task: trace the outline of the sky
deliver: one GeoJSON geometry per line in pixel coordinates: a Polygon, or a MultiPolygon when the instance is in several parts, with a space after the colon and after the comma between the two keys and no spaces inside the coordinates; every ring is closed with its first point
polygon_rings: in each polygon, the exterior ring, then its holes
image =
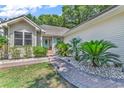
{"type": "Polygon", "coordinates": [[[20,5],[14,4],[16,5],[11,5],[7,4],[9,5],[0,5],[0,18],[11,18],[16,17],[21,15],[30,13],[35,16],[38,16],[42,14],[54,14],[61,15],[62,13],[62,5],[46,5],[32,4],[26,4],[20,5]]]}

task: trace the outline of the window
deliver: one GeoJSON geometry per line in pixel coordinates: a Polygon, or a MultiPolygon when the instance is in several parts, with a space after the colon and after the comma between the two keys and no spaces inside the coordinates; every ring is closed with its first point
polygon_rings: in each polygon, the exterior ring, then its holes
{"type": "Polygon", "coordinates": [[[15,31],[14,34],[14,45],[32,45],[32,33],[25,32],[21,32],[15,31]]]}
{"type": "Polygon", "coordinates": [[[32,45],[32,33],[29,33],[25,32],[24,35],[25,39],[24,37],[24,44],[27,45],[32,45]]]}
{"type": "Polygon", "coordinates": [[[23,34],[24,33],[20,32],[15,31],[14,34],[14,45],[23,45],[23,34]]]}

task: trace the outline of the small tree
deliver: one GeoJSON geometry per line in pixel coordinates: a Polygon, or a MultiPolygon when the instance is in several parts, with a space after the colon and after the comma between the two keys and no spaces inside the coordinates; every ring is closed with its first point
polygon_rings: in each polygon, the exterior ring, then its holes
{"type": "Polygon", "coordinates": [[[75,60],[79,61],[80,59],[80,53],[79,46],[81,41],[82,40],[78,38],[74,38],[70,41],[71,43],[71,47],[72,55],[74,56],[75,60]]]}

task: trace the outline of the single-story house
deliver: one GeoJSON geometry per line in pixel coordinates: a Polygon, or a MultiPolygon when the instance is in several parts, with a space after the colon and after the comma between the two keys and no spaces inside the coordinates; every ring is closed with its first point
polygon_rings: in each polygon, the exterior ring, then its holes
{"type": "Polygon", "coordinates": [[[32,21],[24,15],[17,17],[1,23],[0,26],[1,27],[0,32],[1,35],[4,35],[8,37],[8,43],[9,47],[18,46],[23,46],[27,45],[36,46],[43,46],[49,49],[54,50],[54,47],[58,39],[59,40],[63,39],[63,34],[69,30],[68,28],[62,27],[53,26],[47,25],[38,25],[32,21]]]}
{"type": "MultiPolygon", "coordinates": [[[[54,50],[54,46],[58,38],[64,40],[64,42],[68,43],[71,39],[75,37],[80,38],[83,40],[81,41],[98,40],[102,40],[100,39],[108,40],[116,44],[119,47],[116,49],[110,51],[117,53],[122,57],[119,59],[124,60],[124,6],[112,6],[101,13],[97,15],[96,15],[88,20],[69,30],[69,29],[62,27],[50,26],[46,25],[42,25],[40,26],[31,21],[31,20],[24,16],[22,16],[12,19],[0,24],[2,26],[0,27],[5,27],[8,29],[6,33],[5,34],[7,33],[9,40],[9,44],[10,46],[19,45],[30,45],[35,46],[39,45],[47,47],[50,49],[54,50]]],[[[6,31],[5,29],[4,31],[6,31]]]]}

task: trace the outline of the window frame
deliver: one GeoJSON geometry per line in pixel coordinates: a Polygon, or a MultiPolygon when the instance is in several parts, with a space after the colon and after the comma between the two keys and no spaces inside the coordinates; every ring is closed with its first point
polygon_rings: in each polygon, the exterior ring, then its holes
{"type": "Polygon", "coordinates": [[[24,45],[27,45],[28,45],[28,44],[27,44],[26,44],[26,40],[31,40],[31,44],[29,44],[30,46],[32,46],[32,34],[31,32],[24,32],[24,45]],[[30,34],[31,36],[31,38],[29,38],[27,39],[25,35],[27,34],[30,34]]]}
{"type": "Polygon", "coordinates": [[[14,31],[14,46],[23,46],[23,32],[18,31],[14,31]],[[15,43],[17,39],[21,39],[19,38],[15,38],[15,32],[21,33],[22,35],[22,44],[20,45],[18,45],[15,43]]]}
{"type": "MultiPolygon", "coordinates": [[[[32,32],[22,31],[24,32],[20,31],[14,31],[14,46],[28,46],[26,43],[25,45],[25,41],[26,37],[25,39],[25,33],[30,33],[31,35],[31,39],[28,40],[31,40],[31,44],[29,44],[29,46],[32,46],[33,42],[33,36],[32,32]],[[21,32],[22,34],[22,45],[16,45],[15,42],[15,32],[21,32]]],[[[18,39],[17,37],[16,39],[18,39]]]]}

